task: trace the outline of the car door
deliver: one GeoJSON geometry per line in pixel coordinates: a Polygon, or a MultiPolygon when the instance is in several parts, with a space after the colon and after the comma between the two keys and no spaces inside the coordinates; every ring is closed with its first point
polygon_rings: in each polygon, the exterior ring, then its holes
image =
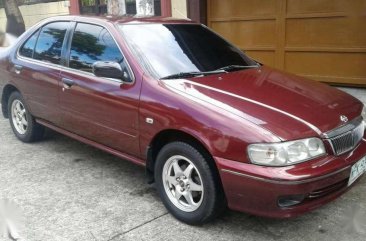
{"type": "Polygon", "coordinates": [[[32,34],[20,47],[16,57],[13,61],[14,66],[14,70],[17,80],[16,82],[32,112],[32,114],[38,118],[44,119],[57,125],[60,123],[60,117],[58,109],[58,95],[60,80],[61,58],[66,36],[71,22],[61,21],[49,23],[43,26],[32,34]]]}
{"type": "Polygon", "coordinates": [[[61,71],[61,77],[64,85],[60,89],[60,105],[62,116],[62,127],[71,132],[111,148],[133,155],[139,155],[138,128],[138,104],[140,89],[140,84],[135,80],[132,72],[117,43],[107,29],[101,26],[87,23],[76,23],[75,29],[70,42],[67,67],[61,71]],[[92,72],[92,65],[97,61],[111,61],[118,62],[127,72],[127,81],[97,77],[92,72]]]}

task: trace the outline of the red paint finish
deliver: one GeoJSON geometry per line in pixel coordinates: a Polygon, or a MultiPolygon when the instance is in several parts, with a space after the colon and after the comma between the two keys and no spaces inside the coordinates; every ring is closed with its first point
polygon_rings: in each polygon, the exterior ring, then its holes
{"type": "Polygon", "coordinates": [[[335,128],[341,124],[339,117],[341,114],[348,116],[349,120],[356,118],[361,111],[362,105],[358,100],[336,89],[323,84],[285,73],[266,67],[261,68],[235,72],[225,74],[215,77],[209,76],[187,80],[178,80],[166,81],[166,84],[178,91],[194,96],[237,115],[272,132],[277,136],[284,140],[289,140],[298,139],[315,136],[321,133],[326,132],[335,128]],[[282,124],[286,122],[286,129],[282,124]]]}
{"type": "MultiPolygon", "coordinates": [[[[45,66],[41,66],[36,63],[27,61],[23,61],[18,59],[14,59],[13,64],[23,66],[22,71],[22,75],[16,76],[10,76],[15,77],[14,81],[18,89],[24,90],[22,92],[26,99],[27,103],[31,109],[32,113],[39,118],[52,120],[56,124],[60,123],[59,115],[59,111],[52,106],[58,106],[59,78],[59,72],[56,70],[45,66]]],[[[10,72],[16,71],[13,70],[14,66],[10,66],[10,72]]]]}
{"type": "Polygon", "coordinates": [[[75,15],[80,14],[80,5],[79,0],[70,0],[70,4],[69,8],[70,14],[75,15]]]}
{"type": "Polygon", "coordinates": [[[278,197],[301,194],[307,197],[316,191],[326,190],[348,180],[352,165],[366,155],[366,136],[355,149],[337,157],[330,152],[326,156],[288,167],[264,167],[251,164],[246,153],[247,146],[252,143],[275,142],[300,139],[308,137],[321,137],[322,134],[342,125],[339,116],[344,114],[351,120],[361,115],[362,103],[350,95],[320,83],[282,72],[263,66],[259,68],[190,79],[157,80],[146,74],[139,62],[132,54],[115,25],[129,22],[154,23],[193,24],[189,21],[158,18],[114,18],[67,16],[69,17],[56,17],[42,22],[25,33],[12,48],[0,54],[0,90],[9,85],[16,87],[23,95],[32,113],[38,122],[66,135],[138,164],[145,165],[147,160],[147,149],[158,134],[167,130],[181,131],[191,136],[201,143],[215,159],[230,208],[265,216],[276,217],[291,217],[314,209],[334,199],[348,189],[345,185],[321,197],[305,200],[302,204],[285,209],[278,207],[278,197]],[[66,66],[56,66],[17,57],[17,49],[33,32],[49,21],[88,22],[103,26],[109,30],[129,63],[135,78],[132,83],[120,83],[70,69],[66,66]],[[68,90],[63,90],[62,78],[72,79],[76,84],[68,90]],[[23,69],[20,75],[15,73],[14,65],[21,65],[23,69]],[[153,118],[154,124],[147,123],[145,118],[153,118]]]}
{"type": "Polygon", "coordinates": [[[269,167],[254,166],[250,164],[241,163],[221,158],[215,158],[220,170],[220,174],[226,195],[229,201],[229,208],[236,210],[251,213],[256,215],[279,218],[284,217],[293,217],[312,210],[336,198],[348,190],[347,185],[351,166],[365,156],[366,144],[365,138],[356,149],[351,152],[338,157],[330,156],[302,163],[295,166],[275,168],[269,167]],[[308,198],[305,202],[300,205],[289,208],[280,208],[277,202],[279,197],[284,196],[304,194],[307,198],[313,192],[331,187],[343,181],[345,183],[326,195],[316,198],[308,198]]]}
{"type": "Polygon", "coordinates": [[[71,89],[59,92],[59,105],[62,121],[62,127],[66,130],[92,140],[96,140],[102,144],[123,152],[134,155],[139,154],[138,127],[138,102],[140,90],[140,85],[136,83],[132,85],[124,84],[69,70],[61,70],[61,78],[66,78],[74,80],[75,84],[71,89]]]}
{"type": "Polygon", "coordinates": [[[161,0],[161,13],[162,17],[171,17],[172,15],[172,9],[171,0],[161,0]]]}
{"type": "Polygon", "coordinates": [[[122,152],[120,152],[107,146],[101,144],[90,140],[75,134],[67,131],[63,129],[59,128],[52,124],[48,122],[43,120],[37,119],[37,122],[55,131],[74,139],[99,149],[116,156],[120,158],[128,160],[140,166],[145,166],[145,161],[141,159],[135,157],[122,152]]]}

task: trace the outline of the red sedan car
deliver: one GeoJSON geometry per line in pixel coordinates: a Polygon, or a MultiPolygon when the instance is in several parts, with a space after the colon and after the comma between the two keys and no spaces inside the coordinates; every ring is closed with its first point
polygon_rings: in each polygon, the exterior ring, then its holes
{"type": "Polygon", "coordinates": [[[282,218],[295,216],[312,210],[336,198],[353,186],[366,169],[365,108],[360,101],[345,93],[323,84],[286,73],[261,65],[205,26],[190,21],[156,18],[105,18],[67,16],[47,19],[33,27],[20,37],[16,44],[1,54],[0,61],[1,99],[3,115],[8,118],[15,135],[23,142],[33,142],[41,139],[46,127],[145,167],[150,182],[154,182],[165,207],[178,219],[191,224],[199,224],[209,221],[227,207],[257,215],[282,218]]]}

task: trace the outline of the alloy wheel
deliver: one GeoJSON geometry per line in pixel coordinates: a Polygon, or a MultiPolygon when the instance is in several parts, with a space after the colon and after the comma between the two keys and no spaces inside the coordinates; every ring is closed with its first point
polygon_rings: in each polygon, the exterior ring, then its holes
{"type": "Polygon", "coordinates": [[[165,191],[171,202],[179,209],[185,212],[192,212],[198,209],[202,203],[204,195],[204,188],[201,176],[196,166],[187,157],[176,155],[169,158],[164,165],[162,177],[165,191]]]}
{"type": "Polygon", "coordinates": [[[17,100],[14,100],[11,107],[11,111],[12,121],[14,126],[16,130],[19,134],[23,135],[27,132],[28,124],[27,116],[27,112],[22,102],[21,101],[16,99],[17,100]]]}

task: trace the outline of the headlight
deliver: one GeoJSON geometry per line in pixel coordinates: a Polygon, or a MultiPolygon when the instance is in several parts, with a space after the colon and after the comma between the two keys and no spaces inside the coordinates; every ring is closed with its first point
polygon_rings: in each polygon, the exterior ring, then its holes
{"type": "Polygon", "coordinates": [[[249,157],[252,163],[260,165],[271,166],[283,166],[290,165],[306,161],[307,160],[312,159],[325,154],[326,153],[324,145],[322,141],[318,138],[310,138],[306,139],[286,142],[279,143],[263,144],[255,144],[249,145],[248,150],[249,157]]]}

